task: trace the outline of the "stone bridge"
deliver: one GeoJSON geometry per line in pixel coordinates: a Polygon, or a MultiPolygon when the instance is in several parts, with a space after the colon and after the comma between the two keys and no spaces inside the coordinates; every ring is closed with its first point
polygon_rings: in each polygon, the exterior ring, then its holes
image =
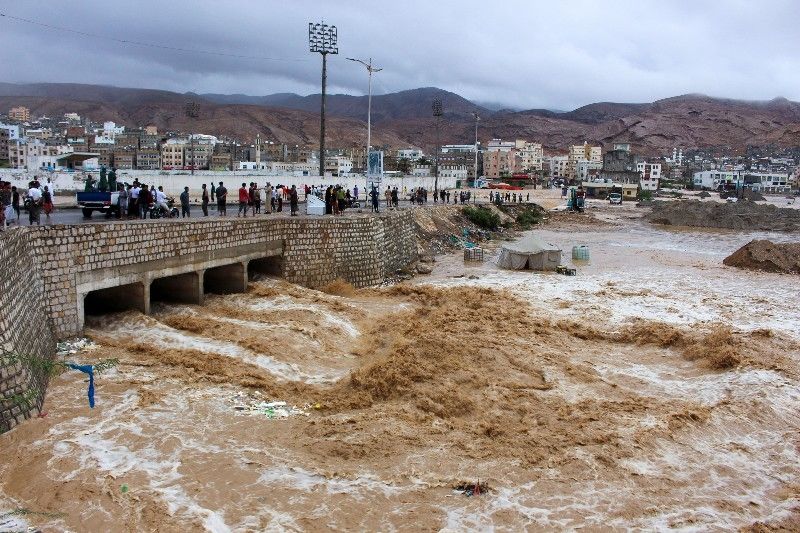
{"type": "Polygon", "coordinates": [[[358,287],[378,284],[394,272],[417,261],[417,244],[412,210],[401,210],[376,216],[359,214],[342,217],[307,217],[213,218],[184,220],[113,222],[103,224],[63,225],[17,228],[0,235],[0,433],[30,415],[31,410],[9,399],[37,385],[45,385],[47,380],[22,363],[10,361],[9,354],[52,357],[56,340],[81,334],[86,314],[132,309],[147,313],[153,300],[202,304],[205,293],[245,292],[249,279],[262,272],[310,287],[320,287],[340,277],[358,287]]]}

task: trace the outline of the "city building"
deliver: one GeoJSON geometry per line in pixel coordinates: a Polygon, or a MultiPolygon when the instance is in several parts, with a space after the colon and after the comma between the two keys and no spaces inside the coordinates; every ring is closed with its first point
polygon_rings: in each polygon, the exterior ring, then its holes
{"type": "Polygon", "coordinates": [[[68,113],[64,113],[64,120],[69,124],[78,124],[81,122],[81,118],[79,114],[72,112],[68,113]]]}
{"type": "Polygon", "coordinates": [[[599,177],[619,183],[634,183],[638,184],[641,178],[641,174],[638,168],[639,158],[630,152],[630,145],[624,144],[615,144],[614,149],[603,154],[602,159],[602,169],[599,177]]]}
{"type": "Polygon", "coordinates": [[[602,148],[598,146],[591,146],[586,142],[582,145],[574,145],[570,147],[568,153],[567,174],[571,179],[577,177],[577,163],[580,161],[588,161],[598,163],[602,163],[602,148]]]}
{"type": "Polygon", "coordinates": [[[659,181],[661,177],[661,164],[655,164],[644,162],[637,162],[637,171],[640,176],[640,186],[642,190],[656,191],[659,187],[659,181]]]}
{"type": "MultiPolygon", "coordinates": [[[[515,142],[506,142],[499,139],[492,139],[487,145],[486,150],[483,155],[483,172],[486,177],[492,178],[509,177],[520,169],[518,158],[519,160],[515,142]]],[[[464,145],[469,147],[474,151],[474,145],[464,145]]]]}
{"type": "Polygon", "coordinates": [[[538,171],[542,170],[544,157],[542,145],[538,143],[529,142],[524,140],[515,140],[515,147],[520,159],[520,170],[527,172],[538,171]]]}
{"type": "Polygon", "coordinates": [[[568,165],[568,156],[564,155],[554,155],[544,159],[549,163],[550,178],[555,180],[556,179],[567,180],[571,179],[568,175],[567,171],[568,165]]]}
{"type": "Polygon", "coordinates": [[[161,155],[159,151],[160,150],[147,148],[148,149],[141,149],[136,152],[136,159],[135,161],[136,169],[141,170],[161,170],[161,155]]]}
{"type": "Polygon", "coordinates": [[[4,128],[0,128],[0,166],[4,166],[9,164],[9,146],[10,134],[9,130],[4,128]]]}
{"type": "Polygon", "coordinates": [[[186,142],[179,142],[175,139],[170,139],[161,146],[161,164],[162,168],[167,169],[180,168],[184,167],[184,150],[186,147],[186,142]]]}
{"type": "Polygon", "coordinates": [[[214,145],[202,143],[195,141],[194,143],[186,144],[184,146],[184,166],[196,169],[208,169],[213,152],[214,145]]]}
{"type": "Polygon", "coordinates": [[[759,172],[746,172],[744,175],[744,185],[749,187],[758,192],[775,193],[786,193],[791,191],[791,180],[792,174],[788,172],[781,173],[759,172]]]}
{"type": "Polygon", "coordinates": [[[352,160],[346,157],[340,156],[333,157],[326,157],[325,166],[325,174],[329,173],[333,176],[343,176],[352,172],[353,166],[352,160]]]}
{"type": "Polygon", "coordinates": [[[465,182],[468,180],[470,173],[470,169],[467,165],[446,163],[442,162],[439,169],[439,178],[453,178],[457,181],[465,182]]]}
{"type": "Polygon", "coordinates": [[[576,165],[576,176],[579,181],[593,180],[599,178],[604,164],[602,162],[583,160],[579,160],[576,165]]]}
{"type": "Polygon", "coordinates": [[[706,189],[715,190],[719,189],[721,185],[727,188],[735,188],[743,183],[743,179],[742,172],[737,170],[733,171],[711,170],[701,171],[693,173],[693,184],[696,189],[706,189]]]}
{"type": "Polygon", "coordinates": [[[21,122],[26,122],[30,120],[30,110],[26,107],[21,106],[19,107],[14,107],[9,110],[8,117],[11,120],[21,122]]]}
{"type": "Polygon", "coordinates": [[[130,149],[116,149],[112,151],[111,166],[118,169],[129,170],[135,168],[136,154],[136,150],[130,149]]]}
{"type": "MultiPolygon", "coordinates": [[[[407,159],[413,162],[418,160],[424,157],[425,155],[421,149],[411,148],[397,150],[397,159],[407,159]]],[[[442,147],[442,151],[445,149],[442,147]]]]}
{"type": "Polygon", "coordinates": [[[211,156],[210,170],[217,171],[225,171],[231,169],[231,160],[232,154],[228,153],[216,153],[211,156]]]}

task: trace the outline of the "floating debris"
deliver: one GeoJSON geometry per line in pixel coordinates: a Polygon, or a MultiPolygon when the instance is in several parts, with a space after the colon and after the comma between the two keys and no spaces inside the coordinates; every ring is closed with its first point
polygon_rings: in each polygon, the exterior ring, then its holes
{"type": "Polygon", "coordinates": [[[474,483],[470,482],[463,482],[458,484],[454,487],[454,491],[458,493],[462,494],[466,496],[475,496],[483,494],[489,491],[488,483],[479,481],[474,483]]]}
{"type": "Polygon", "coordinates": [[[56,347],[58,356],[74,355],[85,349],[94,349],[97,345],[87,338],[77,338],[71,340],[58,342],[56,347]]]}
{"type": "Polygon", "coordinates": [[[254,415],[263,415],[270,419],[286,419],[295,416],[309,416],[308,410],[309,406],[302,408],[291,405],[284,401],[265,401],[260,392],[256,391],[251,394],[244,392],[237,392],[233,397],[229,398],[229,403],[231,403],[234,410],[242,413],[254,415]]]}

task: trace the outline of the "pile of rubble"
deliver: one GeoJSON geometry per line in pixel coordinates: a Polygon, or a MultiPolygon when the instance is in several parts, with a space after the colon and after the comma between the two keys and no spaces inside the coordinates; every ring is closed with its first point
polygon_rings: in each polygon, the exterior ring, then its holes
{"type": "Polygon", "coordinates": [[[744,230],[784,231],[788,232],[800,230],[800,209],[779,208],[770,204],[758,204],[751,202],[736,202],[730,203],[691,201],[671,201],[669,202],[655,202],[650,213],[646,217],[651,223],[665,225],[703,227],[744,230]]]}

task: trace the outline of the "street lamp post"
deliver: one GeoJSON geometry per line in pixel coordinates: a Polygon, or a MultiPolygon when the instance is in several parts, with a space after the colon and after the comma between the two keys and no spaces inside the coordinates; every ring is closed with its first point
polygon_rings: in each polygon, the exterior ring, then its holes
{"type": "Polygon", "coordinates": [[[365,158],[365,175],[368,174],[369,156],[371,145],[371,77],[373,72],[378,72],[384,69],[373,67],[371,57],[368,62],[359,59],[347,58],[348,60],[360,63],[365,66],[368,72],[368,119],[367,140],[365,158]]]}
{"type": "Polygon", "coordinates": [[[436,121],[436,136],[437,142],[436,146],[435,167],[435,177],[434,194],[438,194],[439,161],[440,155],[440,124],[443,113],[442,100],[438,98],[433,100],[432,107],[432,111],[436,121]]]}
{"type": "Polygon", "coordinates": [[[478,172],[478,123],[480,119],[479,115],[475,112],[472,113],[475,119],[475,132],[474,163],[474,167],[473,186],[477,188],[478,172]]]}
{"type": "Polygon", "coordinates": [[[309,23],[309,48],[312,53],[316,52],[322,54],[322,82],[321,102],[320,143],[320,154],[319,175],[324,177],[325,161],[325,120],[327,64],[326,59],[328,54],[338,54],[338,46],[337,48],[338,36],[336,26],[328,25],[321,23],[309,23]]]}

